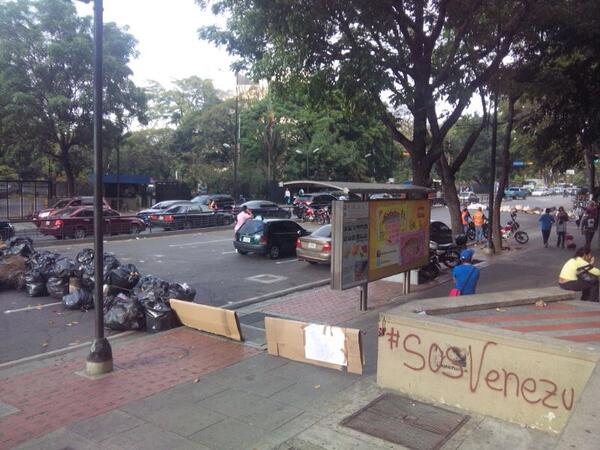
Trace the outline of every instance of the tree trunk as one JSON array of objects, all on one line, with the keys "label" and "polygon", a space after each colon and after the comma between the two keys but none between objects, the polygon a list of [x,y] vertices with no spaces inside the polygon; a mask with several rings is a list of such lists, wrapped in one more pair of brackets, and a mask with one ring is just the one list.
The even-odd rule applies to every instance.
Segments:
[{"label": "tree trunk", "polygon": [[67,181],[67,190],[68,196],[75,196],[75,175],[72,166],[70,162],[69,153],[69,148],[61,146],[60,155],[60,161],[63,167]]},{"label": "tree trunk", "polygon": [[498,181],[498,191],[495,193],[494,206],[492,213],[492,221],[495,225],[496,230],[492,233],[492,237],[495,250],[498,252],[502,249],[502,240],[498,225],[500,225],[500,210],[503,198],[504,191],[508,184],[511,166],[510,152],[510,148],[514,118],[514,107],[518,97],[510,96],[508,100],[508,107],[507,124],[500,156],[500,173]]},{"label": "tree trunk", "polygon": [[596,192],[595,179],[596,172],[595,174],[594,158],[594,154],[592,146],[588,144],[589,145],[584,145],[584,157],[587,174],[590,192],[595,198]]},{"label": "tree trunk", "polygon": [[411,157],[412,175],[413,185],[427,187],[431,186],[431,166],[427,163],[426,158],[419,158]]},{"label": "tree trunk", "polygon": [[446,155],[443,152],[436,165],[442,181],[443,194],[447,205],[450,216],[452,230],[454,235],[464,234],[462,224],[460,206],[460,202],[458,198],[458,194],[455,181],[455,175],[450,169]]}]

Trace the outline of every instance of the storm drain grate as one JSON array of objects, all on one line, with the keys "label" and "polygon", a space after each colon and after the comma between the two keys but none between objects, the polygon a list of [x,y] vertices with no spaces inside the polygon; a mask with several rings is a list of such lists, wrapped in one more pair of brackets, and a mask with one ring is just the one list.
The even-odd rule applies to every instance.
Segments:
[{"label": "storm drain grate", "polygon": [[343,420],[341,424],[347,427],[414,450],[433,450],[438,449],[458,431],[470,417],[393,394],[384,394],[370,403],[359,411]]}]

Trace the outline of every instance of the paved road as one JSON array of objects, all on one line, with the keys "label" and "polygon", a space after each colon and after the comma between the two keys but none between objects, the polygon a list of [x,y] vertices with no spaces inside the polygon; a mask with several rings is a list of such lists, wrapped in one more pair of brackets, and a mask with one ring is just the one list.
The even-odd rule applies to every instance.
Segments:
[{"label": "paved road", "polygon": [[[321,265],[313,266],[290,257],[274,261],[255,255],[242,256],[234,252],[231,241],[232,230],[204,230],[199,233],[105,242],[105,250],[114,253],[121,261],[135,264],[142,274],[152,274],[168,280],[190,283],[197,291],[197,299],[203,303],[214,305],[222,305],[276,292],[296,286],[329,278],[329,268]],[[57,301],[48,297],[38,298],[28,298],[23,292],[5,291],[0,293],[0,363],[88,341],[93,334],[93,312],[65,311]],[[80,250],[91,245],[72,241],[50,249],[72,257]],[[528,199],[527,204],[534,206],[571,205],[567,199],[547,197],[539,199]],[[520,215],[519,219],[523,229],[537,236],[537,216]],[[446,208],[433,208],[432,219],[448,222],[448,212]]]}]

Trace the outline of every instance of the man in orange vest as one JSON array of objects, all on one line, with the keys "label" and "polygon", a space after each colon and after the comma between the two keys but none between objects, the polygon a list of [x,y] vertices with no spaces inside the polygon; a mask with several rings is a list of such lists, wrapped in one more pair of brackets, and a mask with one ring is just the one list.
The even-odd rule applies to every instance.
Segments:
[{"label": "man in orange vest", "polygon": [[475,238],[477,244],[484,242],[483,228],[486,218],[480,206],[473,216],[473,221],[475,228],[476,233]]},{"label": "man in orange vest", "polygon": [[472,219],[470,214],[468,211],[467,207],[463,207],[463,209],[461,213],[461,220],[463,228],[463,231],[465,235],[467,234],[469,227],[469,223]]}]

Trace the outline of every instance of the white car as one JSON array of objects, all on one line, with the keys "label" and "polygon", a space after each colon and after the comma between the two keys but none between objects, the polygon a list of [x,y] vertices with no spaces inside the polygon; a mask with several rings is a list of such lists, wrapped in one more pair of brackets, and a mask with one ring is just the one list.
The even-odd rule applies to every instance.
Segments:
[{"label": "white car", "polygon": [[536,197],[541,196],[539,197],[547,195],[545,189],[537,188],[539,189],[534,189],[531,194],[531,196],[535,196]]}]

